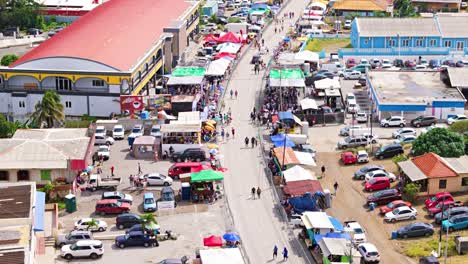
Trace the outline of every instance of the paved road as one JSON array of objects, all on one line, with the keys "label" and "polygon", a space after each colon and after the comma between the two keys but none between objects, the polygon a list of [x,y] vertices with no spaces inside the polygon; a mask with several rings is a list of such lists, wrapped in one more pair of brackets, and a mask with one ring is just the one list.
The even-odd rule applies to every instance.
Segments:
[{"label": "paved road", "polygon": [[[261,88],[263,71],[258,75],[253,74],[253,67],[249,63],[251,58],[255,51],[249,50],[234,72],[227,90],[234,89],[239,90],[239,99],[225,98],[226,110],[231,108],[233,116],[233,125],[236,130],[236,137],[221,144],[221,151],[224,155],[224,164],[229,170],[225,178],[225,190],[234,220],[235,228],[240,234],[243,244],[246,249],[250,263],[278,263],[282,261],[282,256],[278,256],[277,260],[272,260],[272,250],[275,244],[278,246],[280,255],[283,247],[287,247],[289,251],[289,258],[288,263],[312,263],[306,258],[310,258],[309,254],[304,254],[302,248],[288,232],[280,214],[269,183],[263,171],[264,167],[261,160],[260,146],[254,149],[244,147],[244,137],[258,136],[258,128],[250,124],[249,117]],[[270,26],[263,34],[267,47],[271,50],[281,40],[281,35],[274,33],[274,27]],[[285,10],[294,12],[298,14],[307,5],[306,1],[291,1]],[[259,187],[263,190],[261,199],[252,200],[250,193],[251,187]],[[294,20],[284,20],[285,28]],[[265,56],[264,61],[268,61],[269,57]]]}]

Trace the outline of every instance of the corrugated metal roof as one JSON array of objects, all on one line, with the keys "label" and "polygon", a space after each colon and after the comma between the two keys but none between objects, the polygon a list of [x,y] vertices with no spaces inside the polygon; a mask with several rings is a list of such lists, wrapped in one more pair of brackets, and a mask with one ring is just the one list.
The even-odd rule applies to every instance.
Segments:
[{"label": "corrugated metal roof", "polygon": [[444,159],[453,170],[459,174],[464,174],[468,173],[468,156],[465,155],[458,158],[444,158]]},{"label": "corrugated metal roof", "polygon": [[438,22],[442,37],[447,38],[468,38],[468,15],[453,16],[449,16],[439,15],[435,18],[439,21]]},{"label": "corrugated metal roof", "polygon": [[383,1],[373,0],[343,0],[338,2],[337,2],[332,6],[332,10],[345,10],[366,11],[386,11],[386,7],[387,3]]},{"label": "corrugated metal roof", "polygon": [[[450,83],[452,87],[468,87],[468,69],[466,68],[460,68],[450,67],[446,70],[448,70],[449,80],[450,78]],[[468,21],[467,24],[468,26]]]},{"label": "corrugated metal roof", "polygon": [[400,37],[411,36],[439,36],[441,35],[433,18],[361,18],[356,18],[359,25],[360,33],[359,31],[361,37],[383,37],[392,36],[396,37],[398,34]]},{"label": "corrugated metal roof", "polygon": [[13,184],[7,183],[2,185],[0,192],[0,219],[19,218],[30,218],[31,198],[31,193],[32,189],[31,187],[32,183],[15,183]]},{"label": "corrugated metal roof", "polygon": [[398,165],[405,174],[406,175],[411,179],[412,182],[417,181],[427,179],[426,175],[416,166],[414,164],[411,160],[406,160],[408,161],[399,162]]}]

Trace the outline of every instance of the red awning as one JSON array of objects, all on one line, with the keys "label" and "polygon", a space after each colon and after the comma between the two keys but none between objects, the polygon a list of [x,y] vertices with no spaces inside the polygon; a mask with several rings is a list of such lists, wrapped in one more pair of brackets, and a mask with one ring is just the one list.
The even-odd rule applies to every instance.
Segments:
[{"label": "red awning", "polygon": [[223,245],[222,238],[214,235],[208,237],[203,239],[203,242],[204,246],[211,247],[221,247]]},{"label": "red awning", "polygon": [[228,42],[235,43],[242,43],[242,38],[231,32],[229,32],[225,34],[217,39],[217,42],[222,43]]},{"label": "red awning", "polygon": [[302,180],[300,181],[292,181],[287,183],[283,190],[283,191],[286,195],[293,196],[302,196],[304,193],[309,192],[313,194],[318,191],[323,192],[322,186],[318,180]]},{"label": "red awning", "polygon": [[234,54],[229,53],[225,52],[220,52],[222,53],[217,53],[219,54],[215,55],[215,59],[218,59],[224,57],[236,58],[236,55]]},{"label": "red awning", "polygon": [[205,42],[217,42],[218,40],[219,39],[212,34],[210,34],[204,37],[204,39]]}]

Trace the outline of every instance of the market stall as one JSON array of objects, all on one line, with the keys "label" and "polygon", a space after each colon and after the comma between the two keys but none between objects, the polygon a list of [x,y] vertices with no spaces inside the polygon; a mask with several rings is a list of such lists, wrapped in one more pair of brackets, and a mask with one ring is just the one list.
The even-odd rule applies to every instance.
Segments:
[{"label": "market stall", "polygon": [[200,254],[201,262],[203,264],[221,264],[219,263],[228,264],[245,264],[245,263],[239,249],[237,248],[221,248],[219,249],[214,249],[200,250]]},{"label": "market stall", "polygon": [[[167,83],[167,86],[180,86],[201,85],[202,81],[203,81],[206,69],[203,67],[191,66],[186,67],[176,67],[173,71]],[[176,93],[172,90],[176,87],[169,87],[169,91],[173,96]]]},{"label": "market stall", "polygon": [[191,193],[192,201],[196,202],[209,201],[214,201],[216,198],[216,191],[220,191],[220,185],[219,187],[218,182],[224,179],[223,173],[219,171],[209,170],[202,170],[202,171],[191,173]]},{"label": "market stall", "polygon": [[225,43],[219,44],[216,48],[216,50],[220,53],[224,53],[237,54],[240,50],[242,46],[241,44],[235,43],[227,42]]},{"label": "market stall", "polygon": [[309,170],[307,170],[300,166],[296,165],[284,171],[283,172],[283,176],[287,186],[290,182],[298,181],[311,180],[316,180],[318,179],[314,176],[312,174]]},{"label": "market stall", "polygon": [[241,36],[236,34],[232,32],[227,32],[227,33],[220,35],[220,36],[217,40],[218,43],[224,43],[228,42],[233,43],[242,43],[243,41]]},{"label": "market stall", "polygon": [[287,168],[295,165],[299,165],[300,163],[296,156],[295,155],[293,149],[289,147],[284,148],[282,147],[278,147],[273,149],[273,154],[275,158],[276,162],[279,166],[281,168]]},{"label": "market stall", "polygon": [[287,182],[287,183],[283,190],[284,194],[289,197],[298,197],[303,195],[306,193],[310,193],[323,192],[322,186],[318,180],[296,180],[298,181],[293,181]]},{"label": "market stall", "polygon": [[313,154],[308,152],[294,151],[294,153],[299,161],[300,164],[303,165],[314,167],[316,167],[317,166],[315,161],[314,158]]},{"label": "market stall", "polygon": [[[361,256],[360,252],[353,248],[353,244],[348,239],[342,238],[337,238],[323,237],[318,244],[319,248],[322,253],[323,259],[322,260],[324,264],[339,263],[361,263]],[[352,259],[349,258],[352,254]]]},{"label": "market stall", "polygon": [[213,235],[210,236],[205,238],[203,238],[203,242],[204,246],[209,247],[219,247],[223,246],[223,242],[221,237]]},{"label": "market stall", "polygon": [[286,87],[305,88],[305,79],[303,71],[300,69],[272,69],[271,71],[270,69],[269,80],[269,86],[272,87]]},{"label": "market stall", "polygon": [[139,136],[134,139],[132,146],[132,156],[136,158],[137,159],[146,159],[150,158],[154,160],[155,152],[160,152],[160,141],[158,140],[153,136]]},{"label": "market stall", "polygon": [[324,235],[325,234],[333,231],[334,227],[331,221],[328,216],[325,212],[306,212],[300,217],[306,229],[308,235],[312,243],[312,244],[316,244],[315,235],[320,234]]},{"label": "market stall", "polygon": [[226,72],[230,66],[231,62],[230,60],[222,58],[215,60],[210,63],[206,72],[205,71],[205,76],[221,76],[225,75]]},{"label": "market stall", "polygon": [[171,102],[172,104],[172,111],[171,111],[173,115],[177,115],[181,112],[183,112],[192,111],[194,102],[196,97],[192,95],[174,95]]}]

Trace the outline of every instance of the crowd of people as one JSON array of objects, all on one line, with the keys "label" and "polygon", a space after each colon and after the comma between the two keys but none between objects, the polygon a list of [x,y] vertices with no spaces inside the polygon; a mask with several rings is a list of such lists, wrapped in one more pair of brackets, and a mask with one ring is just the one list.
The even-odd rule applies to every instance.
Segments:
[{"label": "crowd of people", "polygon": [[265,90],[265,96],[262,108],[263,111],[267,111],[273,114],[277,114],[280,111],[289,111],[294,113],[299,110],[299,105],[298,101],[299,93],[297,87],[284,87],[280,88],[267,86]]}]

